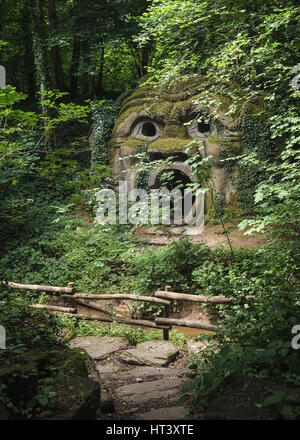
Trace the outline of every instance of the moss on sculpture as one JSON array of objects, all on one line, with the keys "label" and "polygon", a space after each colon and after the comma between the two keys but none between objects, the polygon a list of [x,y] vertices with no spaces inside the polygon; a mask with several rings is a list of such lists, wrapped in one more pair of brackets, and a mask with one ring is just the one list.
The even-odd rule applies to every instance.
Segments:
[{"label": "moss on sculpture", "polygon": [[167,153],[174,152],[184,152],[186,147],[191,141],[191,139],[187,139],[169,138],[165,139],[163,138],[150,144],[148,147],[148,151],[151,152],[163,152]]},{"label": "moss on sculpture", "polygon": [[171,138],[182,139],[186,139],[189,137],[185,126],[173,125],[167,125],[162,132],[162,138]]},{"label": "moss on sculpture", "polygon": [[[232,98],[228,96],[221,96],[210,92],[211,98],[208,103],[207,92],[212,86],[206,78],[198,75],[163,89],[150,83],[146,83],[148,77],[142,79],[138,88],[124,100],[108,144],[110,162],[116,179],[127,180],[129,189],[135,188],[140,179],[139,168],[143,169],[143,157],[139,154],[141,146],[147,155],[147,161],[152,161],[172,158],[173,162],[182,162],[195,153],[199,152],[199,143],[205,147],[201,151],[202,157],[210,156],[210,177],[214,190],[214,195],[210,194],[206,216],[206,222],[217,223],[219,216],[219,209],[228,218],[238,217],[245,204],[253,196],[247,185],[245,174],[239,176],[239,162],[238,158],[248,147],[250,135],[245,136],[245,131],[242,122],[247,109],[253,113],[263,114],[262,119],[266,119],[270,113],[263,100],[242,104],[240,108],[233,108]],[[194,148],[188,148],[193,140],[198,145]],[[191,168],[188,174],[193,174]],[[252,129],[250,125],[248,131]]]}]

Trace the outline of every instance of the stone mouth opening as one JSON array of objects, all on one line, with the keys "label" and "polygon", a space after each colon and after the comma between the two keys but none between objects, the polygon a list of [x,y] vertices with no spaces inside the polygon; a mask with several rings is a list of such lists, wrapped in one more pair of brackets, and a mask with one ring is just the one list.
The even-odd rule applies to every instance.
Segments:
[{"label": "stone mouth opening", "polygon": [[188,187],[188,185],[192,183],[190,178],[182,171],[178,169],[171,169],[165,168],[157,177],[154,184],[153,188],[158,189],[164,187],[171,191],[177,188],[182,191]]},{"label": "stone mouth opening", "polygon": [[205,121],[201,121],[197,123],[198,132],[201,133],[206,134],[210,132],[210,124],[208,123],[203,122]]},{"label": "stone mouth opening", "polygon": [[[154,171],[149,177],[148,184],[151,189],[160,189],[158,190],[166,189],[171,192],[177,189],[181,191],[181,195],[176,201],[177,205],[181,206],[181,211],[182,215],[180,224],[184,226],[185,222],[184,217],[186,213],[184,203],[184,191],[188,189],[191,183],[195,182],[195,177],[193,177],[189,166],[188,166],[183,163],[175,163],[173,164],[168,164],[165,168],[158,170]],[[169,198],[170,208],[170,220],[171,224],[178,224],[177,220],[175,223],[175,200],[173,196]],[[195,202],[195,195],[192,198],[192,206]]]}]

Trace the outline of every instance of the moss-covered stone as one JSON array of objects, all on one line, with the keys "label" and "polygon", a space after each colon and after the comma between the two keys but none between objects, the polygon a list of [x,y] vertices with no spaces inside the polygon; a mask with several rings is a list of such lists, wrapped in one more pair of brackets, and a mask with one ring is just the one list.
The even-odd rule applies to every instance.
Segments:
[{"label": "moss-covered stone", "polygon": [[243,150],[244,146],[243,142],[238,142],[240,141],[234,142],[232,141],[228,143],[227,146],[230,151],[235,154],[240,154]]},{"label": "moss-covered stone", "polygon": [[33,396],[36,391],[38,383],[38,379],[39,371],[37,367],[36,363],[31,362],[31,363],[10,365],[10,367],[0,367],[0,383],[6,385],[5,393],[17,406],[22,399],[29,399]]},{"label": "moss-covered stone", "polygon": [[146,143],[141,140],[135,139],[130,139],[122,143],[122,147],[133,148],[131,149],[136,149],[140,147],[145,147]]},{"label": "moss-covered stone", "polygon": [[224,204],[224,207],[225,217],[233,221],[237,221],[240,220],[241,216],[241,208],[238,199],[238,194],[233,192],[230,195],[229,201],[228,202]]},{"label": "moss-covered stone", "polygon": [[[267,114],[269,110],[263,99],[242,104],[238,109],[234,107],[230,91],[225,97],[212,92],[210,103],[206,99],[201,101],[202,92],[207,92],[212,86],[211,80],[199,75],[183,80],[179,78],[177,82],[163,89],[150,82],[138,87],[131,95],[124,100],[113,131],[112,137],[108,144],[109,150],[108,156],[113,168],[114,177],[121,177],[118,175],[126,170],[129,181],[136,171],[137,161],[131,159],[142,145],[150,153],[160,153],[164,157],[173,156],[179,153],[186,152],[186,147],[191,144],[192,138],[196,138],[195,142],[199,142],[198,137],[200,130],[196,123],[196,116],[203,119],[212,121],[209,137],[201,137],[201,141],[205,147],[201,155],[210,155],[211,175],[214,181],[215,195],[215,204],[211,194],[206,215],[206,223],[216,223],[220,220],[218,214],[230,217],[237,217],[239,210],[239,203],[244,210],[243,199],[239,192],[239,201],[232,198],[233,185],[238,192],[241,179],[236,179],[236,170],[239,166],[238,160],[223,161],[230,157],[240,156],[245,148],[249,148],[248,141],[245,137],[245,131],[241,121],[245,112],[261,114]],[[156,128],[156,136],[143,136],[146,142],[132,138],[140,137],[141,129],[138,124],[152,120]],[[120,167],[119,159],[123,156],[127,156]],[[188,156],[198,151],[198,146],[194,150],[190,150]],[[149,160],[154,160],[155,155],[149,154]],[[227,86],[234,88],[236,84],[232,82]],[[190,122],[194,122],[189,127],[185,124]]]},{"label": "moss-covered stone", "polygon": [[167,125],[163,130],[162,132],[161,139],[165,138],[169,138],[184,139],[188,138],[188,134],[185,126],[173,125]]},{"label": "moss-covered stone", "polygon": [[191,139],[166,138],[168,139],[160,139],[152,143],[148,146],[148,152],[166,152],[164,153],[180,152],[184,151],[186,146],[191,142]]},{"label": "moss-covered stone", "polygon": [[211,189],[208,194],[208,208],[207,212],[205,216],[205,224],[211,225],[216,224],[219,222],[219,219],[214,201],[213,191]]},{"label": "moss-covered stone", "polygon": [[222,137],[213,136],[209,136],[207,139],[208,142],[223,146],[227,146],[229,143],[229,141]]},{"label": "moss-covered stone", "polygon": [[88,377],[88,372],[87,363],[92,361],[90,357],[87,352],[83,349],[79,348],[72,349],[68,349],[66,354],[66,358],[62,364],[61,369],[65,374],[83,377]]},{"label": "moss-covered stone", "polygon": [[143,105],[139,105],[134,107],[133,107],[122,113],[120,113],[113,130],[112,133],[113,137],[115,135],[120,125],[121,124],[131,115],[135,113],[137,113],[137,114],[145,110],[144,106]]},{"label": "moss-covered stone", "polygon": [[151,86],[141,86],[143,87],[138,87],[134,92],[123,101],[122,105],[124,106],[131,102],[131,101],[135,99],[146,98],[150,97],[153,92],[153,90]]},{"label": "moss-covered stone", "polygon": [[130,101],[125,105],[123,105],[121,110],[119,114],[120,117],[124,112],[125,112],[130,109],[139,106],[145,106],[143,105],[149,103],[149,98],[138,98],[140,99],[135,99]]},{"label": "moss-covered stone", "polygon": [[148,107],[149,112],[152,116],[163,121],[167,121],[172,111],[173,105],[173,104],[167,101],[163,100],[158,100],[160,101],[156,101]]},{"label": "moss-covered stone", "polygon": [[174,120],[178,120],[185,121],[187,117],[194,109],[194,102],[197,98],[197,95],[193,95],[193,96],[186,100],[178,102],[173,105],[173,108],[171,114],[171,119]]},{"label": "moss-covered stone", "polygon": [[184,91],[176,94],[167,93],[163,93],[162,95],[162,98],[167,101],[174,103],[176,102],[183,101],[189,98],[191,94],[191,91]]}]

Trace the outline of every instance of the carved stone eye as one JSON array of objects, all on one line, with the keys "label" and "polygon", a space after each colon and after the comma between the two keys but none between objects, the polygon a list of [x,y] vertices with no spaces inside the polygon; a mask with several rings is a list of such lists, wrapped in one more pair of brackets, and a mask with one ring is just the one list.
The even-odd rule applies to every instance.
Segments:
[{"label": "carved stone eye", "polygon": [[161,127],[158,125],[156,121],[146,120],[137,123],[134,128],[132,133],[132,137],[143,140],[153,141],[157,140],[160,136],[162,131]]},{"label": "carved stone eye", "polygon": [[204,119],[199,121],[194,121],[188,128],[189,135],[194,138],[201,138],[203,139],[207,137],[211,134],[213,128],[210,123]]},{"label": "carved stone eye", "polygon": [[155,136],[157,131],[155,125],[151,122],[144,122],[142,126],[142,130],[141,130],[143,135],[149,137],[153,137]]}]

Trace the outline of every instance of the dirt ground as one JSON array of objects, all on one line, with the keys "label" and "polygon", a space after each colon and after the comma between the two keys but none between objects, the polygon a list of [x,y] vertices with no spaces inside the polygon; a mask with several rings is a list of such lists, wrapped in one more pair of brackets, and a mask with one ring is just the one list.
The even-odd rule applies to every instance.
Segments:
[{"label": "dirt ground", "polygon": [[[188,227],[167,227],[163,228],[154,226],[150,227],[141,227],[137,228],[134,234],[135,236],[146,239],[151,245],[162,246],[166,245],[170,242],[179,238],[181,235],[189,237],[194,242],[202,242],[212,249],[214,249],[219,246],[229,247],[227,235],[224,232],[222,225],[205,225],[202,234],[197,233],[196,228]],[[226,223],[225,228],[228,232],[229,239],[233,247],[238,247],[259,248],[264,244],[264,240],[262,238],[248,235],[245,235],[244,231],[239,231],[234,223]]]},{"label": "dirt ground", "polygon": [[[215,396],[211,396],[203,413],[203,419],[208,420],[274,420],[283,418],[279,410],[285,405],[295,406],[299,406],[300,398],[300,387],[295,388],[287,384],[278,383],[271,379],[260,380],[253,377],[248,378],[235,380],[235,381],[222,386],[218,391]],[[277,391],[286,393],[286,400],[281,404],[272,406],[264,407],[263,403],[265,399]],[[295,400],[289,400],[292,396]]]}]

